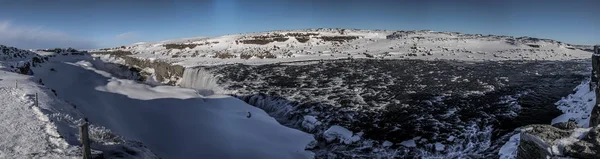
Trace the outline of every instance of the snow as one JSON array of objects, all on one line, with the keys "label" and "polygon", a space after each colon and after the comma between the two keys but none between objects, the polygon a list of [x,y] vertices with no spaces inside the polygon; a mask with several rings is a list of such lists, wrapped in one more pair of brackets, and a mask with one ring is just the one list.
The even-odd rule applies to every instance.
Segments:
[{"label": "snow", "polygon": [[[552,40],[541,39],[537,42],[522,37],[518,38],[505,36],[483,36],[430,31],[414,31],[410,33],[406,33],[404,37],[387,40],[387,36],[395,33],[395,31],[383,30],[344,30],[345,34],[340,34],[339,29],[303,30],[276,31],[230,35],[216,37],[181,39],[150,43],[135,44],[125,49],[118,49],[133,52],[132,56],[147,59],[153,58],[172,62],[186,67],[205,66],[236,63],[251,64],[264,64],[299,61],[356,58],[412,59],[435,60],[439,59],[471,61],[504,60],[560,60],[583,59],[589,58],[590,53],[579,49],[566,49],[567,44]],[[292,36],[284,36],[290,40],[282,42],[273,42],[263,45],[237,43],[238,40],[251,39],[255,36],[272,35],[276,33],[280,34],[293,33],[316,33],[320,35],[312,36],[307,43],[300,43]],[[337,42],[325,41],[318,38],[324,36],[358,36],[358,39],[344,42]],[[167,49],[162,45],[167,44],[188,43],[203,44],[208,42],[208,44],[197,46],[191,49]],[[263,53],[267,51],[278,57],[274,59],[262,59],[254,57],[247,59],[240,58],[241,53],[254,54]],[[212,57],[217,52],[228,53],[238,56],[234,58],[221,59]],[[529,44],[540,45],[539,49],[527,45]],[[416,48],[410,48],[416,43]],[[173,55],[178,55],[178,58],[173,58]]]},{"label": "snow", "polygon": [[[60,139],[58,134],[53,126],[45,115],[41,114],[40,110],[34,106],[33,100],[31,99],[32,95],[20,89],[12,87],[7,87],[7,82],[2,82],[0,85],[0,120],[3,122],[0,122],[0,158],[74,158],[77,156],[71,156],[60,149],[65,145],[66,141]],[[5,79],[7,72],[2,72],[2,79]]]},{"label": "snow", "polygon": [[446,140],[451,142],[452,140],[453,142],[455,138],[456,140],[456,137],[454,136],[449,136]]},{"label": "snow", "polygon": [[165,158],[189,158],[193,156],[203,156],[209,158],[309,158],[314,154],[304,150],[308,144],[314,140],[312,135],[293,129],[285,127],[281,125],[261,109],[251,106],[235,98],[223,95],[206,96],[202,97],[190,89],[168,86],[161,86],[153,87],[127,80],[115,78],[108,73],[101,70],[97,70],[84,59],[66,59],[62,61],[52,61],[45,64],[45,68],[55,68],[57,71],[44,71],[47,69],[36,69],[36,76],[41,77],[48,87],[55,89],[59,97],[75,104],[79,110],[93,123],[104,126],[119,134],[142,142],[159,156]]},{"label": "snow", "polygon": [[384,141],[382,145],[384,147],[389,147],[393,145],[393,143],[389,141]]},{"label": "snow", "polygon": [[416,144],[414,139],[410,139],[412,140],[407,140],[400,143],[402,145],[406,147],[416,147]]},{"label": "snow", "polygon": [[307,115],[303,117],[305,119],[302,122],[302,127],[303,127],[310,131],[313,130],[314,130],[315,127],[321,125],[322,123],[317,120],[316,117],[308,115]]},{"label": "snow", "polygon": [[[304,149],[315,146],[314,137],[309,134],[283,126],[262,110],[247,104],[236,98],[225,95],[200,95],[197,90],[170,86],[151,86],[124,79],[113,73],[119,71],[117,67],[102,63],[87,56],[59,56],[44,63],[42,67],[33,67],[34,76],[21,75],[3,70],[9,70],[7,64],[16,64],[12,61],[0,61],[0,124],[0,158],[81,158],[78,143],[77,126],[85,116],[90,123],[90,137],[93,141],[92,149],[105,151],[105,158],[115,154],[122,155],[126,158],[156,158],[155,154],[163,158],[193,158],[199,156],[210,158],[313,158],[314,154]],[[33,97],[35,93],[39,94],[40,108],[33,106]],[[134,151],[134,155],[128,154],[124,150]],[[20,87],[14,88],[16,80]],[[40,78],[45,85],[38,84]]]},{"label": "snow", "polygon": [[329,142],[331,142],[335,140],[335,139],[339,139],[340,143],[342,143],[349,144],[360,140],[360,134],[354,135],[353,136],[353,132],[341,126],[337,125],[333,125],[323,133],[325,139]]},{"label": "snow", "polygon": [[589,119],[591,115],[592,110],[595,106],[596,100],[595,90],[590,90],[589,84],[591,80],[587,79],[574,89],[575,93],[562,98],[560,101],[556,102],[557,108],[565,113],[553,119],[551,123],[552,124],[563,122],[566,122],[570,120],[574,121],[580,126],[585,127],[589,127]]},{"label": "snow", "polygon": [[520,142],[520,135],[519,133],[510,137],[509,141],[502,146],[499,151],[499,155],[498,153],[500,159],[516,159],[517,151],[518,146]]},{"label": "snow", "polygon": [[159,86],[153,87],[130,80],[118,79],[109,79],[106,86],[100,86],[96,87],[96,90],[106,92],[114,93],[118,94],[125,95],[130,98],[134,99],[145,100],[152,100],[156,99],[165,98],[184,99],[197,98],[201,97],[195,90],[189,89],[181,89],[176,87],[166,86]]},{"label": "snow", "polygon": [[445,145],[439,142],[437,142],[433,145],[435,146],[435,150],[438,151],[443,151],[445,149]]}]

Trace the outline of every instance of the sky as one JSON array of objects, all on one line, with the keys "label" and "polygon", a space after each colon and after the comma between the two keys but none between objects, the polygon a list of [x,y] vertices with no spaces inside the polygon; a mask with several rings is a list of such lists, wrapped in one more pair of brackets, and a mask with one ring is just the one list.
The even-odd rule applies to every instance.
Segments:
[{"label": "sky", "polygon": [[149,42],[190,37],[213,36],[261,31],[316,28],[344,28],[400,30],[428,30],[483,34],[518,36],[526,36],[559,40],[567,43],[589,45],[600,44],[600,0],[410,0],[9,0],[0,0],[0,44],[27,49],[39,48],[70,47],[85,49],[113,47],[141,42]]}]

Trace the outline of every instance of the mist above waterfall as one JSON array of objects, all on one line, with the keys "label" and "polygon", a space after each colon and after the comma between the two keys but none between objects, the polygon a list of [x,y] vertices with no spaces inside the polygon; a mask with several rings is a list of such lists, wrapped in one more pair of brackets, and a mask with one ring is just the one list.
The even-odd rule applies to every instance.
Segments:
[{"label": "mist above waterfall", "polygon": [[217,83],[218,79],[219,78],[214,75],[209,72],[210,71],[205,70],[202,68],[186,68],[184,71],[182,79],[179,85],[182,87],[196,89],[200,95],[207,96],[215,94],[222,94],[224,93],[224,89],[222,89]]}]

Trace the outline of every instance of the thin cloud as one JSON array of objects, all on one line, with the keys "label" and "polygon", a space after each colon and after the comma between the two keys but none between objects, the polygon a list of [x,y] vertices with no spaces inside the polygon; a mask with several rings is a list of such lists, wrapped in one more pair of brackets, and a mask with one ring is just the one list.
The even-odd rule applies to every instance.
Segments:
[{"label": "thin cloud", "polygon": [[94,48],[94,43],[91,39],[87,39],[75,37],[68,34],[64,32],[44,29],[44,28],[40,26],[36,27],[15,25],[10,21],[0,21],[0,45],[6,45],[20,48],[25,49],[33,49],[40,48],[71,47],[81,49],[87,49]]},{"label": "thin cloud", "polygon": [[115,38],[115,39],[120,40],[127,40],[137,37],[137,33],[132,31],[128,32],[127,32],[120,34],[116,35]]}]

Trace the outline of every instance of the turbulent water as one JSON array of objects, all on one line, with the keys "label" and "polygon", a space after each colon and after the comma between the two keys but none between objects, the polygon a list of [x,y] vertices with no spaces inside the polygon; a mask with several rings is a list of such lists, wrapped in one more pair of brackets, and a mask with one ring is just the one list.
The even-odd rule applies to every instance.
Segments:
[{"label": "turbulent water", "polygon": [[184,70],[184,71],[182,79],[179,85],[183,87],[197,89],[199,94],[207,96],[212,95],[216,93],[222,93],[221,87],[217,84],[218,78],[209,72],[201,68],[188,68]]},{"label": "turbulent water", "polygon": [[[538,123],[546,124],[560,114],[553,102],[571,93],[574,88],[589,75],[590,63],[579,61],[524,61],[478,62],[402,60],[338,60],[299,64],[277,64],[250,66],[246,65],[226,65],[203,68],[220,77],[218,83],[227,89],[236,90],[239,98],[268,112],[283,124],[315,134],[320,144],[313,150],[319,158],[344,158],[353,157],[360,158],[383,157],[413,158],[440,156],[451,158],[469,158],[496,157],[497,151],[511,131],[520,126]],[[361,135],[362,140],[350,143],[328,142],[323,139],[323,131],[334,125],[339,125]],[[315,117],[320,123],[306,128],[306,116]],[[198,78],[198,73],[186,71],[184,79]],[[399,143],[415,140],[416,147],[406,147]],[[382,145],[384,141],[393,142],[392,146]],[[194,84],[194,81],[185,81],[186,85]]]}]

